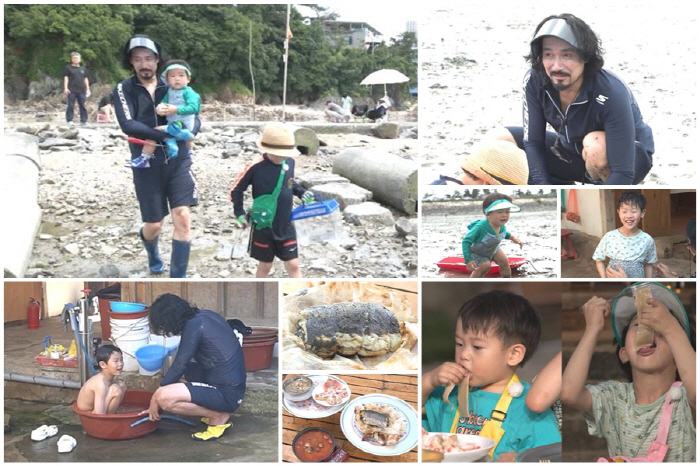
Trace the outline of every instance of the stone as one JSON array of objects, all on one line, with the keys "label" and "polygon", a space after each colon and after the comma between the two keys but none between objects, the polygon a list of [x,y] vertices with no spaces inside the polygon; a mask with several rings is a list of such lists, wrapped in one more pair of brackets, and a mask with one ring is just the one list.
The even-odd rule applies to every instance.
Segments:
[{"label": "stone", "polygon": [[331,183],[349,183],[349,180],[346,178],[335,174],[329,173],[305,173],[296,177],[296,181],[300,183],[304,188],[308,189],[313,187],[313,186]]},{"label": "stone", "polygon": [[63,245],[63,250],[71,254],[76,255],[80,253],[81,251],[81,247],[79,244],[75,243],[71,243],[64,246]]},{"label": "stone", "polygon": [[348,206],[343,212],[344,219],[349,223],[356,225],[364,225],[368,223],[372,224],[387,225],[394,225],[394,219],[390,210],[374,202],[364,202],[362,203]]},{"label": "stone", "polygon": [[98,277],[111,278],[118,278],[121,276],[119,268],[113,264],[109,264],[99,267]]},{"label": "stone", "polygon": [[227,147],[222,153],[222,158],[226,159],[231,157],[235,157],[241,154],[242,150],[243,150],[242,147],[238,146],[227,146]]},{"label": "stone", "polygon": [[309,128],[297,127],[293,127],[295,138],[295,144],[300,152],[305,155],[317,155],[319,146],[319,141],[315,132]]},{"label": "stone", "polygon": [[39,235],[39,239],[42,240],[48,240],[53,238],[53,235],[43,233]]},{"label": "stone", "polygon": [[56,148],[61,147],[73,147],[79,144],[77,140],[73,140],[61,138],[49,138],[39,143],[39,148],[43,150]]},{"label": "stone", "polygon": [[400,237],[414,236],[418,235],[417,234],[417,221],[414,219],[409,219],[405,217],[400,217],[395,223],[395,227]]},{"label": "stone", "polygon": [[375,137],[382,139],[397,139],[399,136],[399,126],[397,123],[389,122],[384,122],[379,124],[372,127],[372,132]]},{"label": "stone", "polygon": [[324,199],[334,198],[337,201],[341,210],[344,210],[347,206],[361,203],[372,199],[372,192],[351,183],[343,183],[333,182],[335,183],[330,183],[314,186],[313,191],[318,194]]},{"label": "stone", "polygon": [[343,151],[333,158],[333,167],[332,172],[347,178],[353,183],[372,192],[372,199],[400,210],[408,214],[413,215],[417,213],[418,197],[418,175],[417,164],[386,152],[379,150],[366,150],[351,148]]}]

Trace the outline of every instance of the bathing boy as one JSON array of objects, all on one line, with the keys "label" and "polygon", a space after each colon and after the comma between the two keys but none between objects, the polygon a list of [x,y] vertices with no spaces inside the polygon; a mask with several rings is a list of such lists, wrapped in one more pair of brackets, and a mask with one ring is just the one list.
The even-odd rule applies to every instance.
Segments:
[{"label": "bathing boy", "polygon": [[[459,311],[455,332],[455,362],[446,362],[422,376],[421,388],[424,411],[422,418],[423,428],[430,432],[444,432],[479,435],[495,440],[495,447],[490,453],[495,461],[513,461],[517,453],[537,447],[562,442],[554,412],[549,408],[538,414],[526,407],[526,396],[531,385],[520,381],[515,371],[530,359],[537,348],[541,331],[540,317],[528,300],[513,293],[495,290],[480,294],[465,303]],[[462,383],[468,377],[469,392],[466,417],[459,414],[458,389],[453,389],[445,402],[445,385]]]},{"label": "bathing boy", "polygon": [[122,401],[127,387],[122,380],[115,379],[123,372],[123,362],[122,351],[114,345],[107,344],[99,347],[96,353],[96,358],[101,371],[92,377],[82,386],[77,399],[77,407],[82,410],[96,414],[114,414]]}]

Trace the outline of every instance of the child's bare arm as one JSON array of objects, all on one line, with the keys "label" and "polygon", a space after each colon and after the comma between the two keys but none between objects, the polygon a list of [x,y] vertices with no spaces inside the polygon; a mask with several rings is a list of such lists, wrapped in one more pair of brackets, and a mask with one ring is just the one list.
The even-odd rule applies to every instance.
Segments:
[{"label": "child's bare arm", "polygon": [[555,357],[550,360],[537,376],[526,396],[526,404],[529,409],[536,412],[542,412],[552,406],[561,395],[562,383],[562,352],[560,351]]},{"label": "child's bare arm", "polygon": [[107,410],[107,401],[108,387],[103,383],[99,383],[94,386],[94,404],[93,413],[98,414],[106,414]]},{"label": "child's bare arm", "polygon": [[511,233],[510,239],[513,243],[518,244],[522,250],[523,244],[523,242],[519,239],[513,235]]},{"label": "child's bare arm", "polygon": [[654,278],[654,264],[649,263],[645,263],[644,267],[645,277],[646,278]]},{"label": "child's bare arm", "polygon": [[640,323],[651,327],[665,338],[669,345],[679,374],[682,382],[687,391],[689,403],[695,409],[696,389],[696,354],[685,332],[679,323],[671,314],[667,307],[655,299],[648,300],[649,307],[643,307],[639,314],[639,321]]},{"label": "child's bare arm", "polygon": [[596,267],[600,276],[600,278],[607,278],[606,271],[606,266],[604,261],[596,261]]},{"label": "child's bare arm", "polygon": [[423,374],[421,383],[422,401],[422,406],[426,403],[430,394],[436,387],[450,383],[458,384],[467,374],[467,371],[459,364],[451,362],[445,362],[437,368],[424,374]]},{"label": "child's bare arm", "polygon": [[593,296],[583,307],[583,311],[586,323],[586,327],[583,335],[572,355],[564,371],[561,395],[563,403],[582,412],[592,412],[592,398],[590,393],[585,387],[590,365],[595,349],[599,333],[604,329],[605,319],[610,313],[610,305],[605,299]]}]

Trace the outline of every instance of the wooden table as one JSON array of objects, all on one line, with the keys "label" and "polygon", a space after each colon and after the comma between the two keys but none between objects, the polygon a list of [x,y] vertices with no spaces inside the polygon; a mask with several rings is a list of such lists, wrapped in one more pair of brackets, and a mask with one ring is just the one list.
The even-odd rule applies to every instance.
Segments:
[{"label": "wooden table", "polygon": [[[299,462],[292,449],[292,443],[299,427],[310,427],[314,426],[323,427],[334,435],[337,444],[349,454],[348,462],[418,462],[418,450],[417,446],[410,451],[401,455],[384,457],[370,454],[359,449],[346,439],[340,426],[341,411],[326,418],[316,419],[305,419],[296,417],[283,409],[283,438],[282,453],[284,462]],[[418,378],[414,375],[404,375],[364,374],[356,375],[336,375],[349,385],[352,394],[351,400],[367,394],[379,393],[391,395],[406,401],[418,412]],[[288,378],[300,374],[289,374],[284,377],[284,381]]]}]

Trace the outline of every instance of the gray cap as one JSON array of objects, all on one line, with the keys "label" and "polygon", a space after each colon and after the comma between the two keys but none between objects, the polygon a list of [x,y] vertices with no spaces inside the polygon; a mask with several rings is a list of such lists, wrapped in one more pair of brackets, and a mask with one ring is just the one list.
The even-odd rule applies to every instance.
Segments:
[{"label": "gray cap", "polygon": [[542,50],[542,38],[545,36],[552,36],[560,38],[573,46],[579,51],[579,44],[573,31],[565,19],[561,18],[552,18],[544,23],[531,41],[531,49],[533,58],[539,56]]},{"label": "gray cap", "polygon": [[156,45],[154,41],[146,37],[133,37],[129,42],[127,50],[127,53],[135,48],[142,47],[151,50],[156,56],[160,56]]}]

